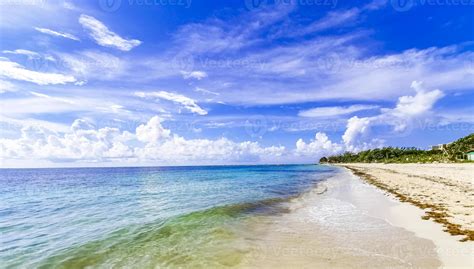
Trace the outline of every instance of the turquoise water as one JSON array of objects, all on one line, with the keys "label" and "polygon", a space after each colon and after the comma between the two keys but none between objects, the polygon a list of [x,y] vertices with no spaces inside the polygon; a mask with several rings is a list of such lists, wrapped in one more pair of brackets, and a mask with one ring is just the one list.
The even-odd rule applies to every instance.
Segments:
[{"label": "turquoise water", "polygon": [[280,166],[153,167],[149,168],[89,168],[67,169],[0,169],[0,267],[9,268],[51,267],[62,268],[83,268],[88,266],[101,268],[122,267],[148,268],[165,267],[177,268],[182,267],[223,267],[237,265],[247,250],[238,230],[245,220],[259,215],[284,213],[279,203],[307,191],[318,182],[327,178],[335,172],[332,167],[313,165],[286,165]]}]

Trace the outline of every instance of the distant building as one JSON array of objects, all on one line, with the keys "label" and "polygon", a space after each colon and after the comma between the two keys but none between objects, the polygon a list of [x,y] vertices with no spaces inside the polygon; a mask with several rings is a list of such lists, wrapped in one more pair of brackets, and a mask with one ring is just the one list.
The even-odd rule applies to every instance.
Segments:
[{"label": "distant building", "polygon": [[441,144],[435,145],[430,148],[433,150],[438,150],[442,151],[446,149],[448,145],[452,144],[450,143],[446,143],[448,144]]},{"label": "distant building", "polygon": [[468,151],[466,153],[467,160],[474,161],[474,149],[472,149]]}]

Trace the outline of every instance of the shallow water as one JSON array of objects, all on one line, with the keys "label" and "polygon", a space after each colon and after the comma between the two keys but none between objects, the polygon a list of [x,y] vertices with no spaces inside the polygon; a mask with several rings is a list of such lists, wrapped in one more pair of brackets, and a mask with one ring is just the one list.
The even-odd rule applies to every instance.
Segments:
[{"label": "shallow water", "polygon": [[300,195],[334,174],[337,169],[331,167],[314,165],[286,165],[282,166],[244,166],[137,168],[26,169],[0,169],[0,267],[11,268],[37,267],[78,268],[89,266],[97,268],[125,267],[144,268],[169,267],[189,267],[198,268],[237,266],[251,250],[251,240],[243,235],[249,221],[260,216],[273,216],[287,213],[288,207],[281,204]]}]

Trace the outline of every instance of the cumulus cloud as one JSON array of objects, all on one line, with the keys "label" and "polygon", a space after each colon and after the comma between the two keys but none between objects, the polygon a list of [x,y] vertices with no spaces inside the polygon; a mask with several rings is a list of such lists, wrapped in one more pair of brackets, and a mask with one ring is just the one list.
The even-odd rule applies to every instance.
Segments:
[{"label": "cumulus cloud", "polygon": [[[377,125],[389,125],[393,127],[393,131],[398,132],[404,131],[409,126],[413,123],[414,120],[420,119],[430,113],[431,110],[436,102],[445,95],[438,89],[429,91],[424,88],[421,82],[413,81],[410,87],[415,90],[415,95],[411,96],[400,96],[394,109],[382,109],[381,114],[370,117],[364,117],[360,118],[355,116],[348,120],[346,131],[342,137],[346,147],[350,150],[355,150],[368,147],[367,146],[366,142],[360,142],[364,137],[368,137],[372,126]],[[375,140],[372,142],[379,145],[379,141]]]},{"label": "cumulus cloud", "polygon": [[146,124],[139,126],[136,130],[136,135],[137,139],[145,143],[143,147],[134,148],[136,155],[139,159],[146,160],[164,160],[176,163],[201,162],[207,163],[226,162],[246,162],[264,160],[269,160],[283,155],[286,149],[282,146],[261,147],[257,142],[246,141],[238,143],[225,138],[220,138],[215,140],[207,139],[194,139],[188,140],[176,134],[171,134],[170,130],[165,129],[161,124],[161,120],[157,115],[149,120]]},{"label": "cumulus cloud", "polygon": [[257,142],[252,142],[248,141],[239,143],[230,140],[226,138],[221,138],[216,140],[204,139],[196,139],[188,140],[179,136],[175,136],[161,144],[155,145],[147,144],[145,147],[137,149],[137,154],[143,159],[154,160],[165,159],[177,163],[197,162],[212,163],[255,162],[266,160],[271,160],[276,157],[282,156],[286,149],[282,146],[261,147]]},{"label": "cumulus cloud", "polygon": [[178,135],[172,133],[161,125],[161,119],[156,116],[151,118],[148,122],[137,127],[135,133],[120,130],[116,128],[106,127],[97,129],[88,121],[81,119],[74,121],[69,132],[62,134],[55,133],[44,128],[28,126],[22,129],[20,139],[0,139],[0,156],[4,159],[30,159],[47,160],[55,162],[74,161],[108,161],[120,159],[127,160],[131,159],[144,162],[153,161],[158,161],[158,164],[181,163],[209,163],[271,161],[285,154],[285,148],[281,146],[262,147],[256,142],[247,141],[243,142],[235,142],[225,138],[220,138],[215,140],[205,139],[194,139],[188,140]]},{"label": "cumulus cloud", "polygon": [[188,110],[194,113],[201,115],[206,115],[207,111],[201,108],[196,102],[196,101],[190,98],[183,95],[173,93],[164,91],[160,91],[158,92],[135,92],[135,96],[146,98],[148,97],[157,98],[174,102],[179,104],[183,106]]},{"label": "cumulus cloud", "polygon": [[73,76],[56,73],[46,73],[34,71],[26,69],[21,65],[15,62],[13,62],[5,58],[0,58],[0,76],[12,79],[26,81],[41,85],[60,84],[64,84],[77,81]]},{"label": "cumulus cloud", "polygon": [[[382,109],[380,114],[369,117],[363,117],[353,116],[347,122],[346,129],[339,144],[331,142],[325,133],[318,132],[313,140],[307,143],[300,139],[296,142],[296,148],[295,152],[300,155],[308,155],[317,157],[337,154],[346,151],[356,152],[373,148],[384,146],[384,141],[373,136],[371,132],[372,127],[377,126],[391,126],[393,132],[400,132],[412,125],[414,120],[421,119],[429,114],[435,103],[445,95],[440,90],[436,89],[430,91],[424,88],[422,82],[412,81],[411,88],[415,90],[415,95],[411,96],[399,96],[396,106],[390,109]],[[327,112],[331,115],[336,115],[349,113],[353,111],[358,111],[359,106],[343,108],[339,107],[320,108],[323,109],[314,115],[325,114],[322,112]]]},{"label": "cumulus cloud", "polygon": [[423,86],[422,82],[413,81],[411,86],[416,92],[416,96],[403,96],[398,99],[397,106],[391,111],[389,110],[385,113],[391,113],[399,117],[411,117],[421,115],[427,112],[432,108],[436,101],[437,101],[445,95],[441,91],[437,89],[432,91],[427,91]]},{"label": "cumulus cloud", "polygon": [[98,161],[109,158],[123,158],[132,155],[131,149],[122,142],[126,140],[126,132],[121,133],[118,129],[107,127],[96,130],[83,120],[77,120],[72,124],[70,132],[60,135],[43,128],[30,126],[24,127],[21,131],[21,137],[17,139],[0,139],[0,156],[5,159],[43,159],[62,162],[78,160],[87,161]]},{"label": "cumulus cloud", "polygon": [[342,107],[344,106],[321,107],[313,108],[312,109],[300,111],[297,115],[304,117],[330,117],[342,115],[349,114],[359,111],[374,109],[378,108],[380,106],[370,105],[352,105],[350,106]]},{"label": "cumulus cloud", "polygon": [[295,151],[298,155],[302,155],[311,156],[317,158],[327,155],[332,155],[340,153],[344,149],[341,145],[331,142],[326,134],[321,132],[317,132],[313,140],[308,143],[304,142],[303,139],[299,139],[296,143],[296,147]]},{"label": "cumulus cloud", "polygon": [[[59,132],[36,126],[26,126],[21,131],[21,137],[14,139],[0,139],[0,155],[3,160],[46,160],[54,162],[62,162],[66,161],[83,162],[131,161],[139,163],[170,164],[206,164],[239,163],[270,163],[297,158],[316,160],[320,157],[341,153],[345,151],[358,151],[382,146],[385,141],[375,138],[371,133],[371,128],[375,126],[390,126],[396,132],[411,124],[413,119],[421,118],[429,114],[435,104],[444,94],[439,90],[426,90],[421,83],[414,82],[411,87],[416,91],[414,95],[401,96],[395,106],[390,109],[383,109],[379,115],[368,117],[353,117],[348,120],[346,129],[340,142],[332,142],[325,133],[319,132],[308,143],[301,139],[297,140],[295,149],[290,151],[283,146],[264,146],[252,141],[236,142],[224,137],[216,139],[187,139],[177,134],[173,133],[162,125],[163,119],[158,116],[154,116],[131,132],[109,127],[97,128],[91,123],[83,119],[75,120],[67,132]],[[149,96],[158,98],[167,96],[167,92],[162,93],[158,92]],[[34,92],[35,96],[48,100],[53,97]],[[137,96],[146,97],[147,93],[136,93]]]},{"label": "cumulus cloud", "polygon": [[140,40],[132,39],[126,39],[111,31],[101,22],[93,17],[86,15],[82,14],[79,19],[79,23],[87,30],[88,30],[90,35],[98,44],[102,46],[115,48],[124,51],[129,51],[142,43]]},{"label": "cumulus cloud", "polygon": [[35,27],[36,28],[33,28],[39,32],[53,36],[60,37],[77,41],[80,41],[80,39],[72,34],[60,32],[45,28]]},{"label": "cumulus cloud", "polygon": [[170,130],[163,128],[161,124],[161,120],[158,116],[154,116],[149,120],[147,124],[141,125],[136,129],[136,135],[138,140],[142,142],[151,143],[149,144],[154,144],[158,143],[161,139],[165,139],[169,137],[170,135]]},{"label": "cumulus cloud", "polygon": [[356,116],[354,116],[348,120],[346,130],[342,137],[344,143],[349,147],[355,143],[358,139],[362,138],[362,136],[367,135],[370,127],[372,123],[376,118],[377,117],[370,117],[360,118]]}]

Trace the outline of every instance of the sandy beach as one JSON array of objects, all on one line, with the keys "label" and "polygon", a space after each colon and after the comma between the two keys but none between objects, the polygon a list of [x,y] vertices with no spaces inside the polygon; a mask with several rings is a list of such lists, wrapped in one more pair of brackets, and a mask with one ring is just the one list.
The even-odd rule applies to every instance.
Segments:
[{"label": "sandy beach", "polygon": [[344,164],[343,166],[350,169],[369,182],[395,195],[402,201],[406,201],[426,210],[426,219],[431,219],[444,225],[447,232],[453,235],[460,235],[464,237],[460,240],[474,241],[474,220],[473,216],[474,202],[474,165],[470,164]]},{"label": "sandy beach", "polygon": [[[396,197],[366,182],[346,169],[341,168],[341,173],[320,184],[312,191],[288,203],[289,213],[279,216],[263,217],[256,220],[243,230],[249,233],[243,236],[252,239],[254,246],[247,260],[241,266],[245,268],[381,268],[472,268],[473,264],[474,245],[472,241],[460,242],[463,237],[451,235],[443,231],[443,227],[440,223],[424,220],[425,211],[409,203],[399,201]],[[457,184],[467,183],[468,171]],[[426,172],[418,170],[416,175],[427,176]]]},{"label": "sandy beach", "polygon": [[[442,227],[419,235],[432,240],[437,246],[439,255],[446,267],[455,267],[466,263],[473,264],[474,250],[474,219],[473,215],[474,201],[474,190],[473,186],[474,174],[474,164],[380,164],[353,163],[339,165],[347,168],[364,180],[389,193],[405,205],[409,204],[418,207],[422,213],[421,219],[430,220]],[[412,221],[406,211],[399,211],[400,216],[406,220],[406,227]],[[411,224],[413,230],[422,230]],[[471,253],[467,256],[458,253]],[[439,232],[440,228],[444,233]]]}]

